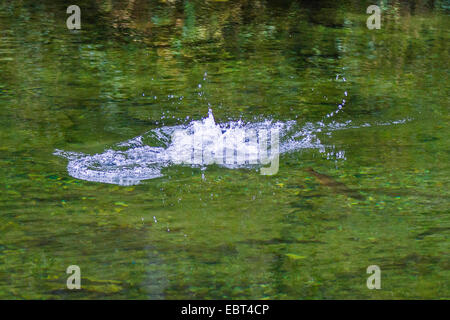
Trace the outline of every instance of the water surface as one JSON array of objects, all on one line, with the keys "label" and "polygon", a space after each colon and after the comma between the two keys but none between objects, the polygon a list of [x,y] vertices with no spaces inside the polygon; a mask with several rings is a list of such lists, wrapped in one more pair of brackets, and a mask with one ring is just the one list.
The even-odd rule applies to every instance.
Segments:
[{"label": "water surface", "polygon": [[[448,1],[389,2],[382,6],[382,29],[369,31],[366,26],[368,1],[199,1],[77,1],[82,11],[82,30],[69,32],[66,27],[66,4],[62,1],[1,2],[0,14],[0,298],[113,299],[360,299],[449,298],[449,292],[449,97],[449,36]],[[194,164],[173,139],[174,131],[184,138],[194,124],[202,124],[210,109],[215,119],[206,132],[227,128],[278,127],[283,134],[280,141],[279,170],[276,175],[260,175],[260,165],[223,166],[213,162]],[[82,290],[66,290],[67,266],[79,265],[82,273]],[[377,264],[382,270],[382,290],[368,290],[366,268]],[[339,189],[321,182],[307,167],[347,187]]]}]

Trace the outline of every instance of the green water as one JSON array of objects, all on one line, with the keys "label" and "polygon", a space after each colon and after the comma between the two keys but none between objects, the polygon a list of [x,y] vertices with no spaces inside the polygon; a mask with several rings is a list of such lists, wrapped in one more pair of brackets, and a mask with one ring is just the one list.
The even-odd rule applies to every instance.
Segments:
[{"label": "green water", "polygon": [[[359,1],[117,1],[76,1],[82,10],[81,31],[69,31],[66,26],[66,5],[64,1],[28,1],[0,2],[0,299],[131,299],[362,299],[449,298],[449,155],[449,4],[445,1],[383,1],[381,30],[368,30],[366,9],[370,2]],[[164,176],[131,187],[78,180],[67,174],[67,161],[52,154],[56,148],[93,154],[155,128],[188,123],[206,116],[210,107],[218,123],[241,119],[250,122],[268,119],[279,121],[316,122],[335,109],[346,98],[344,109],[331,120],[371,126],[336,131],[320,136],[322,142],[346,153],[340,157],[311,148],[281,155],[278,174],[264,177],[257,170],[208,167],[204,170],[187,166],[170,166],[163,170]],[[323,184],[306,170],[309,166],[362,195],[357,198]],[[81,290],[68,290],[66,269],[70,264],[81,267]],[[369,290],[366,285],[368,265],[380,266],[382,290]],[[393,125],[376,125],[399,120],[407,121]]]}]

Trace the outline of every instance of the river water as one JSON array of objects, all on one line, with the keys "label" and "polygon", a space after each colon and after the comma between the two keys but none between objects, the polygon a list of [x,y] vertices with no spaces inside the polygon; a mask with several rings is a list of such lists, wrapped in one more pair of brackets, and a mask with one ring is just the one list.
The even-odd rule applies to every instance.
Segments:
[{"label": "river water", "polygon": [[[449,1],[383,1],[380,30],[366,27],[368,1],[110,1],[76,1],[81,10],[81,30],[67,30],[66,4],[62,1],[1,2],[0,15],[0,298],[129,299],[358,299],[449,298],[449,101]],[[81,268],[81,290],[68,290],[66,268],[72,264]],[[369,290],[366,285],[368,266],[380,267],[382,290]],[[276,170],[267,175],[261,172],[276,162]]]}]

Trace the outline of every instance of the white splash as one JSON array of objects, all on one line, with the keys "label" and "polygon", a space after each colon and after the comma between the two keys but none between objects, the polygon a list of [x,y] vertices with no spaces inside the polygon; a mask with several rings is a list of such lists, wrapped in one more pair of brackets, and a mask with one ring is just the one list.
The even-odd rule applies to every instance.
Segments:
[{"label": "white splash", "polygon": [[[122,185],[132,185],[137,184],[144,180],[162,177],[161,169],[171,165],[186,165],[194,167],[202,167],[215,164],[232,169],[260,167],[268,163],[280,154],[307,148],[316,149],[323,154],[327,148],[339,155],[345,154],[345,150],[335,150],[334,146],[323,145],[316,134],[330,132],[347,128],[356,128],[364,126],[352,126],[351,121],[343,123],[332,122],[327,124],[321,121],[316,123],[309,122],[299,129],[295,121],[279,122],[268,121],[255,123],[245,123],[239,120],[216,125],[211,109],[207,118],[197,121],[193,121],[187,125],[164,127],[150,131],[142,135],[116,145],[102,153],[91,155],[80,153],[57,150],[53,154],[69,159],[67,169],[70,176],[83,180]],[[280,140],[279,148],[268,147],[270,132],[276,132]],[[144,143],[148,139],[155,141],[157,146],[151,146]]]},{"label": "white splash", "polygon": [[245,166],[249,164],[268,164],[276,154],[269,154],[268,137],[270,132],[279,134],[280,131],[286,131],[292,123],[272,122],[268,121],[260,123],[245,124],[241,121],[227,123],[220,125],[216,124],[211,110],[210,109],[208,117],[200,121],[194,121],[186,128],[173,130],[171,142],[164,154],[165,160],[175,164],[197,165],[204,166],[214,164],[225,166],[231,168],[235,168]]},{"label": "white splash", "polygon": [[[203,167],[208,165],[217,164],[231,169],[236,168],[259,166],[271,162],[273,158],[278,156],[279,151],[268,147],[270,132],[285,133],[295,122],[273,122],[269,121],[245,124],[241,121],[237,121],[220,124],[216,124],[211,109],[207,118],[182,126],[164,127],[150,131],[142,135],[116,145],[102,153],[91,155],[80,153],[57,150],[53,154],[69,159],[67,167],[69,175],[83,180],[124,185],[138,184],[142,180],[162,177],[161,169],[173,164]],[[143,141],[149,137],[155,139],[160,146],[147,146]]]}]

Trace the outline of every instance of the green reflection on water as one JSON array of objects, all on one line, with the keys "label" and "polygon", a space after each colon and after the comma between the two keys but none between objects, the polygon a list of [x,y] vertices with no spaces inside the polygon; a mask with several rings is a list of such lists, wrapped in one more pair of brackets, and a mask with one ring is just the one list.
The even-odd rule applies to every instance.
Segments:
[{"label": "green reflection on water", "polygon": [[[66,30],[66,4],[62,1],[1,3],[0,12],[0,298],[215,298],[290,299],[321,298],[448,298],[449,163],[448,2],[411,1],[407,4],[389,3],[383,7],[381,30],[367,30],[364,2],[263,1],[122,1],[95,1],[77,1],[82,10],[82,30],[74,32]],[[345,159],[310,150],[281,155],[278,175],[262,177],[256,170],[230,170],[213,166],[204,170],[175,166],[164,169],[165,177],[126,187],[81,181],[68,176],[65,161],[52,155],[56,148],[93,153],[157,127],[185,123],[205,116],[211,106],[218,123],[238,119],[255,121],[263,119],[309,121],[318,121],[346,98],[344,111],[332,119],[340,122],[369,123],[373,126],[339,131],[321,137],[323,142],[345,152]],[[365,196],[357,199],[325,185],[304,169],[309,166]],[[81,266],[82,291],[66,290],[66,267],[75,264]],[[382,269],[382,290],[368,290],[366,268],[374,263]],[[411,119],[402,125],[378,126],[373,125],[400,119]]]}]

